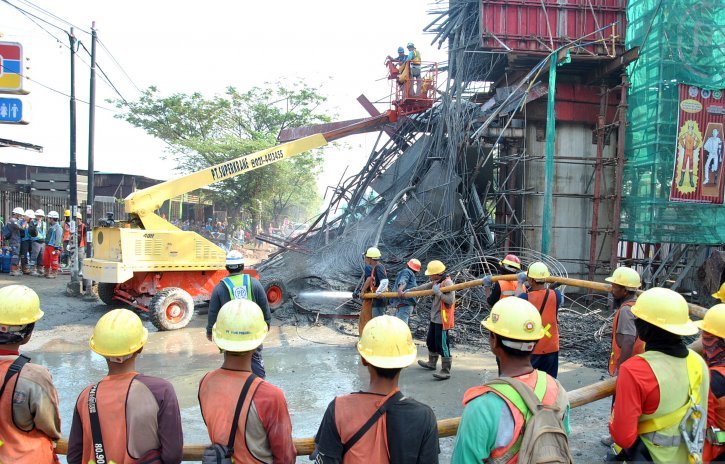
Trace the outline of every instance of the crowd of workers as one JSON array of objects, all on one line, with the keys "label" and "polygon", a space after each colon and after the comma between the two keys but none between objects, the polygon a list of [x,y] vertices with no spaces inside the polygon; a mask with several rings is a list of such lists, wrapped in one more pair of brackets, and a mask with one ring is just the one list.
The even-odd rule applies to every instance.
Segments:
[{"label": "crowd of workers", "polygon": [[[620,267],[607,279],[616,306],[609,371],[617,380],[609,426],[612,444],[610,460],[632,462],[720,462],[725,454],[725,314],[725,303],[711,307],[702,321],[692,322],[685,298],[670,289],[653,288],[636,295],[642,283],[636,270]],[[453,451],[452,463],[509,462],[573,462],[567,436],[571,432],[567,393],[558,381],[558,312],[562,295],[545,282],[550,270],[542,263],[533,263],[524,271],[518,257],[509,254],[500,263],[501,274],[516,274],[513,281],[484,276],[481,281],[493,306],[483,325],[498,366],[498,378],[467,390],[462,398],[464,407]],[[315,450],[311,458],[319,463],[437,463],[439,451],[437,420],[430,407],[404,395],[397,386],[403,369],[414,363],[417,353],[407,321],[419,290],[432,290],[433,299],[427,343],[429,359],[417,361],[423,368],[435,370],[440,356],[443,364],[435,378],[450,379],[451,357],[447,336],[455,321],[455,293],[444,263],[434,260],[425,265],[428,282],[419,285],[416,278],[422,264],[413,258],[395,280],[397,317],[388,315],[383,298],[365,298],[360,318],[361,331],[357,349],[370,380],[366,390],[335,398],[327,407],[315,438]],[[237,251],[227,256],[228,276],[214,289],[206,334],[222,353],[221,367],[206,374],[200,381],[198,399],[212,445],[205,450],[203,463],[238,462],[293,463],[296,455],[285,392],[266,381],[260,349],[269,329],[270,314],[260,282],[243,273],[244,260]],[[68,447],[68,463],[178,463],[183,457],[182,421],[175,392],[169,381],[137,372],[135,363],[149,336],[138,315],[126,309],[113,309],[98,320],[89,347],[107,360],[108,376],[82,390],[75,405]],[[43,316],[38,295],[26,286],[12,285],[0,289],[0,392],[0,462],[56,463],[54,444],[60,437],[58,397],[48,370],[18,352],[29,341],[36,322]],[[373,247],[364,253],[365,269],[359,292],[385,293],[389,280],[378,249]],[[682,337],[696,335],[702,328],[700,355],[686,346]],[[725,302],[725,286],[714,296]]]},{"label": "crowd of workers", "polygon": [[50,278],[56,278],[59,271],[61,254],[69,249],[73,229],[77,232],[79,261],[81,265],[85,254],[87,228],[79,211],[76,215],[74,227],[72,227],[70,210],[65,210],[62,222],[57,211],[49,211],[47,217],[43,209],[34,210],[17,207],[12,210],[11,216],[2,228],[2,238],[11,254],[11,262],[10,275],[15,276],[27,275]]}]

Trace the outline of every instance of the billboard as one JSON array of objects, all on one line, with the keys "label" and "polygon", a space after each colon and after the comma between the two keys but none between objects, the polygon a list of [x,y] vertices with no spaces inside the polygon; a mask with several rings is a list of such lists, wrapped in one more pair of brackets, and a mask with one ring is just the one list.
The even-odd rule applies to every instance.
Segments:
[{"label": "billboard", "polygon": [[22,45],[15,42],[0,42],[0,93],[10,93],[19,94],[28,93],[23,91],[22,85],[23,53]]}]

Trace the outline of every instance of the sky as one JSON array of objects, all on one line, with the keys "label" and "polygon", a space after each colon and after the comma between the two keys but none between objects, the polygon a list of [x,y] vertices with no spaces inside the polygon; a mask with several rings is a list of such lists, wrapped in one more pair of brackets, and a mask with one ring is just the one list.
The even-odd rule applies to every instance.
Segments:
[{"label": "sky", "polygon": [[[280,0],[272,1],[139,1],[109,2],[93,0],[54,1],[46,0],[0,0],[0,40],[21,42],[30,67],[26,74],[38,83],[25,81],[30,94],[21,98],[30,109],[30,125],[0,125],[0,137],[44,146],[42,153],[11,148],[0,148],[0,161],[53,166],[69,166],[69,98],[38,84],[69,94],[70,54],[65,33],[39,21],[45,31],[10,5],[15,5],[65,29],[71,26],[38,10],[37,6],[88,32],[94,20],[99,37],[111,55],[99,46],[98,63],[126,100],[138,99],[140,89],[156,85],[162,94],[201,92],[210,97],[231,85],[243,90],[269,82],[303,80],[329,98],[325,110],[342,120],[368,116],[355,99],[363,92],[382,111],[388,108],[390,88],[383,63],[386,56],[396,54],[397,47],[414,41],[424,61],[445,61],[447,52],[429,44],[434,37],[422,30],[433,18],[427,12],[441,7],[431,0],[305,1]],[[119,96],[99,77],[97,84],[95,171],[132,173],[160,179],[176,177],[174,160],[165,158],[166,144],[114,117],[118,111],[105,100]],[[347,176],[361,169],[377,137],[376,133],[345,138],[345,148],[327,147],[324,170],[318,185],[323,193],[327,185],[336,184],[347,166]],[[78,101],[78,168],[87,168],[88,138],[88,104]],[[88,101],[89,83],[88,56],[82,48],[76,59],[76,95],[79,100]],[[76,30],[77,37],[90,50],[90,34]]]}]

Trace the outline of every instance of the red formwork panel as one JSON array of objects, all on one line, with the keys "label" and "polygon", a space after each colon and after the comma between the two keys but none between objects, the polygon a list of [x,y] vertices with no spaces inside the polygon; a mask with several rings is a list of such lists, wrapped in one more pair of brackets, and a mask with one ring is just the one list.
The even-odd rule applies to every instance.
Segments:
[{"label": "red formwork panel", "polygon": [[507,47],[513,50],[548,52],[561,46],[569,44],[581,38],[582,47],[570,50],[574,53],[612,55],[615,48],[617,54],[621,54],[626,24],[626,0],[481,0],[481,27],[483,48],[501,50]]}]

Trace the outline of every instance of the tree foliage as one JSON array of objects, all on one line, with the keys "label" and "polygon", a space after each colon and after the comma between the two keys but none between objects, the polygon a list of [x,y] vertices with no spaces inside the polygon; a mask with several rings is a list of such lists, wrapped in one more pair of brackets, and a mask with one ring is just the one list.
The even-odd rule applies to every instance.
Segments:
[{"label": "tree foliage", "polygon": [[[154,85],[145,90],[136,102],[116,101],[118,107],[125,110],[119,117],[131,124],[166,142],[179,170],[186,174],[276,145],[277,134],[283,129],[331,121],[330,117],[319,112],[319,105],[326,100],[316,90],[298,82],[288,86],[278,83],[253,88],[245,92],[229,86],[224,94],[208,98],[199,93],[179,93],[163,97]],[[296,207],[308,216],[314,213],[320,202],[316,181],[322,165],[321,153],[316,151],[278,162],[210,186],[215,204],[227,210],[230,220],[239,221],[243,212],[255,222],[261,216],[263,222],[276,219],[291,207]]]}]

